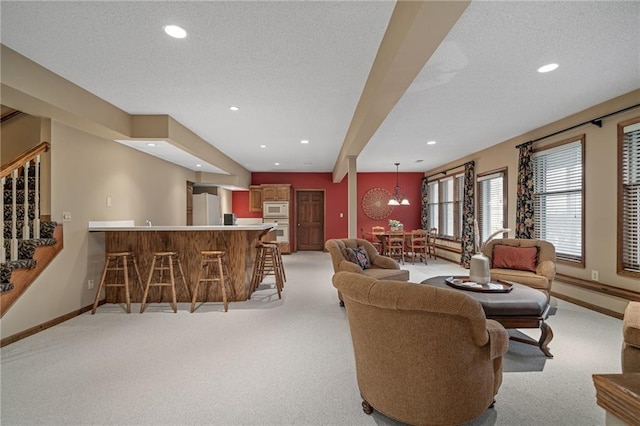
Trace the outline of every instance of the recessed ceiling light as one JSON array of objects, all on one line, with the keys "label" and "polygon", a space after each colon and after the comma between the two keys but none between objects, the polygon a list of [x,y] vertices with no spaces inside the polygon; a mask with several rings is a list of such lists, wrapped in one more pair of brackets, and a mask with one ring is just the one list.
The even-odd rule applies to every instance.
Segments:
[{"label": "recessed ceiling light", "polygon": [[427,145],[435,145],[437,142],[433,140],[429,141],[428,140]]},{"label": "recessed ceiling light", "polygon": [[171,37],[181,39],[186,37],[187,36],[187,32],[182,28],[178,26],[174,25],[167,25],[163,27],[164,31]]},{"label": "recessed ceiling light", "polygon": [[275,163],[273,164],[277,166],[278,166],[281,164],[277,162]]},{"label": "recessed ceiling light", "polygon": [[154,143],[147,143],[147,146],[151,147],[155,147],[157,145]]},{"label": "recessed ceiling light", "polygon": [[309,142],[309,140],[301,140],[300,143],[303,144],[308,144]]},{"label": "recessed ceiling light", "polygon": [[552,71],[558,68],[559,65],[555,63],[551,63],[543,66],[537,69],[539,70],[536,70],[540,73],[544,73]]},{"label": "recessed ceiling light", "polygon": [[200,164],[196,164],[197,169],[198,168],[202,167],[202,165]]},{"label": "recessed ceiling light", "polygon": [[228,108],[232,111],[238,111],[239,109],[239,107],[235,106],[231,106]]},{"label": "recessed ceiling light", "polygon": [[266,148],[266,145],[260,145],[260,148]]}]

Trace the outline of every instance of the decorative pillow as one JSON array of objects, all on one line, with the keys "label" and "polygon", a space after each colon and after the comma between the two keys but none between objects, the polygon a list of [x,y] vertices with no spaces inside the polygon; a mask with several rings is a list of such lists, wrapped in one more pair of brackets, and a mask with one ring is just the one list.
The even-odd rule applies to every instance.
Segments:
[{"label": "decorative pillow", "polygon": [[352,248],[344,247],[340,250],[342,250],[343,257],[347,260],[353,263],[357,264],[357,261],[355,255]]},{"label": "decorative pillow", "polygon": [[353,249],[352,250],[355,256],[356,262],[362,269],[367,269],[371,266],[370,260],[365,248],[360,246]]},{"label": "decorative pillow", "polygon": [[535,272],[538,258],[539,247],[516,247],[505,245],[496,244],[493,249],[492,262],[492,268],[521,270]]}]

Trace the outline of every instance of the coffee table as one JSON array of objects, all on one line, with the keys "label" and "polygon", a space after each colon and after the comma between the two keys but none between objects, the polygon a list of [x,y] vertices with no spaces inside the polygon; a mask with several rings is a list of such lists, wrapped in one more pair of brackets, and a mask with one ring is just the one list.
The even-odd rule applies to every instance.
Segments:
[{"label": "coffee table", "polygon": [[546,356],[552,358],[548,345],[553,338],[552,328],[544,321],[548,318],[549,306],[546,295],[542,292],[527,286],[510,281],[505,281],[512,285],[512,291],[505,293],[480,292],[461,290],[452,287],[446,284],[444,279],[449,276],[435,276],[420,283],[456,291],[461,291],[478,301],[482,305],[486,318],[497,321],[506,328],[540,328],[541,335],[538,341],[512,336],[511,340],[529,344],[537,345]]}]

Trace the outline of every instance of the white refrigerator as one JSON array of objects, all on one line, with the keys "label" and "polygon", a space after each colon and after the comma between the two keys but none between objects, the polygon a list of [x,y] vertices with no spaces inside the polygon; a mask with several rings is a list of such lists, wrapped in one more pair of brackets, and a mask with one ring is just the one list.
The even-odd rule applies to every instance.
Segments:
[{"label": "white refrigerator", "polygon": [[193,225],[221,225],[221,215],[220,204],[218,196],[216,195],[205,193],[193,194]]}]

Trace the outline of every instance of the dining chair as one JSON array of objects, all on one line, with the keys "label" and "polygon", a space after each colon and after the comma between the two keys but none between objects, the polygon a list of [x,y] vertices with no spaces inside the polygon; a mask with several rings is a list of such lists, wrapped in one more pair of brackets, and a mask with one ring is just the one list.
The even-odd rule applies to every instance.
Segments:
[{"label": "dining chair", "polygon": [[438,233],[438,229],[434,227],[433,227],[429,229],[429,230],[427,246],[427,253],[428,257],[432,257],[437,260],[436,249],[436,240]]},{"label": "dining chair", "polygon": [[383,254],[385,248],[380,238],[378,235],[384,234],[385,230],[386,229],[382,226],[372,226],[371,230],[372,238],[372,243],[378,252],[384,255],[386,254],[384,252]]},{"label": "dining chair", "polygon": [[408,248],[407,253],[410,253],[412,261],[412,264],[415,264],[415,258],[417,255],[419,259],[423,259],[425,264],[427,263],[427,231],[422,229],[418,229],[416,230],[412,230],[411,233]]},{"label": "dining chair", "polygon": [[389,231],[388,245],[388,256],[400,260],[402,264],[404,264],[405,250],[405,233],[403,229]]},{"label": "dining chair", "polygon": [[362,239],[369,241],[374,247],[378,253],[382,254],[383,248],[382,242],[380,240],[373,232],[369,233],[365,232],[364,228],[360,227],[361,236],[361,240]]}]

